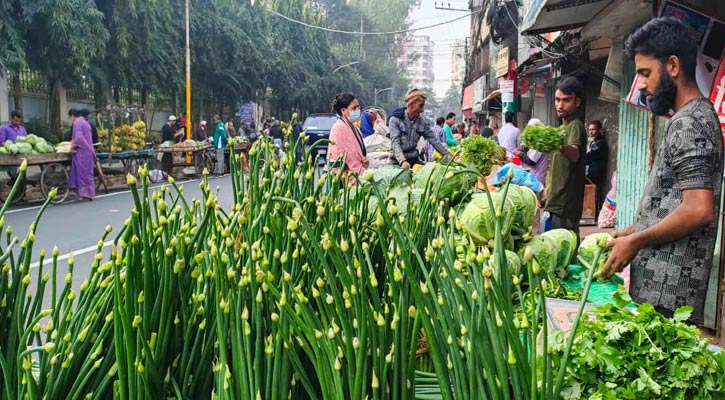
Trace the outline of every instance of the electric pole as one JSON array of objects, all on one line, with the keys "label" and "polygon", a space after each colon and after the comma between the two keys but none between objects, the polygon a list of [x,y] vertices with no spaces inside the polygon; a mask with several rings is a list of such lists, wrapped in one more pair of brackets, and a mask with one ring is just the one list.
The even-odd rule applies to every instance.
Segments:
[{"label": "electric pole", "polygon": [[[189,35],[190,27],[190,0],[185,0],[185,26],[186,30],[185,35],[185,82],[186,86],[185,90],[186,94],[186,139],[189,140],[192,136],[192,126],[191,103],[191,90],[190,57],[190,33]],[[192,159],[191,154],[189,151],[186,155],[186,163],[191,165]]]}]

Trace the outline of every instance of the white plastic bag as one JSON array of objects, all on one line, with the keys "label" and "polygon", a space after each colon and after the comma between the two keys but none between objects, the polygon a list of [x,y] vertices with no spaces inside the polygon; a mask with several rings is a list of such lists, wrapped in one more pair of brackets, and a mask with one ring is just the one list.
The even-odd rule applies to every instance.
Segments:
[{"label": "white plastic bag", "polygon": [[392,148],[391,140],[387,137],[381,134],[376,133],[365,138],[364,137],[364,142],[366,149],[368,153],[385,152],[390,152]]}]

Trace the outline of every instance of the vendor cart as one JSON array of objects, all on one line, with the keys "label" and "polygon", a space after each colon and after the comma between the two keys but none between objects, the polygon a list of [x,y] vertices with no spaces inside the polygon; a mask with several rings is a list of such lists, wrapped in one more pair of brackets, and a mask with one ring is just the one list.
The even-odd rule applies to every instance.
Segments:
[{"label": "vendor cart", "polygon": [[123,171],[124,175],[130,174],[137,174],[138,168],[152,161],[154,153],[152,149],[146,149],[144,150],[129,150],[115,153],[101,152],[96,154],[97,159],[99,160],[101,164],[109,164],[115,161],[119,161],[123,166]]},{"label": "vendor cart", "polygon": [[[27,166],[37,166],[41,169],[39,184],[41,192],[44,198],[47,198],[50,190],[55,187],[58,191],[52,203],[61,203],[67,198],[69,190],[69,175],[68,171],[71,161],[72,153],[51,153],[45,154],[5,155],[0,155],[0,171],[5,171],[10,175],[12,183],[17,177],[17,170],[23,161],[23,159],[27,159]],[[12,201],[14,203],[20,201],[23,197],[27,184],[26,178],[24,179],[19,188]]]},{"label": "vendor cart", "polygon": [[[171,146],[158,146],[153,150],[160,161],[162,155],[168,154],[172,156],[171,167],[188,167],[193,166],[195,170],[196,175],[201,175],[205,167],[209,172],[213,171],[214,162],[208,153],[210,146],[205,143],[199,143],[195,145],[191,145],[179,144]],[[192,158],[192,163],[189,164],[185,162],[174,161],[174,159],[178,159],[183,157],[186,153],[190,153]]]}]

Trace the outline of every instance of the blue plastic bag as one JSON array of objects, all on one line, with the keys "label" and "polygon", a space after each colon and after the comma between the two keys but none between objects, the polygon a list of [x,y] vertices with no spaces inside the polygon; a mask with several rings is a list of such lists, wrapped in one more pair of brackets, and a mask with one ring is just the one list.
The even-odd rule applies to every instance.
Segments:
[{"label": "blue plastic bag", "polygon": [[538,195],[543,189],[543,185],[531,174],[520,167],[512,163],[508,163],[499,169],[492,180],[492,184],[497,185],[504,182],[510,170],[513,170],[513,176],[511,183],[521,186],[527,187],[534,191]]}]

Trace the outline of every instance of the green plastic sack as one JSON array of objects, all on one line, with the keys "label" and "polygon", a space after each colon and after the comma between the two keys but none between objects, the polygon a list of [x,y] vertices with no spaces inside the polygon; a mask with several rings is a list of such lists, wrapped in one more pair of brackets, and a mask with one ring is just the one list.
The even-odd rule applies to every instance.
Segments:
[{"label": "green plastic sack", "polygon": [[[586,300],[597,305],[614,304],[613,298],[613,294],[617,291],[618,287],[624,285],[624,280],[615,274],[610,281],[598,281],[592,282],[589,293]],[[583,290],[586,277],[584,268],[578,265],[569,265],[568,270],[568,278],[559,282],[568,290],[572,292]]]}]

